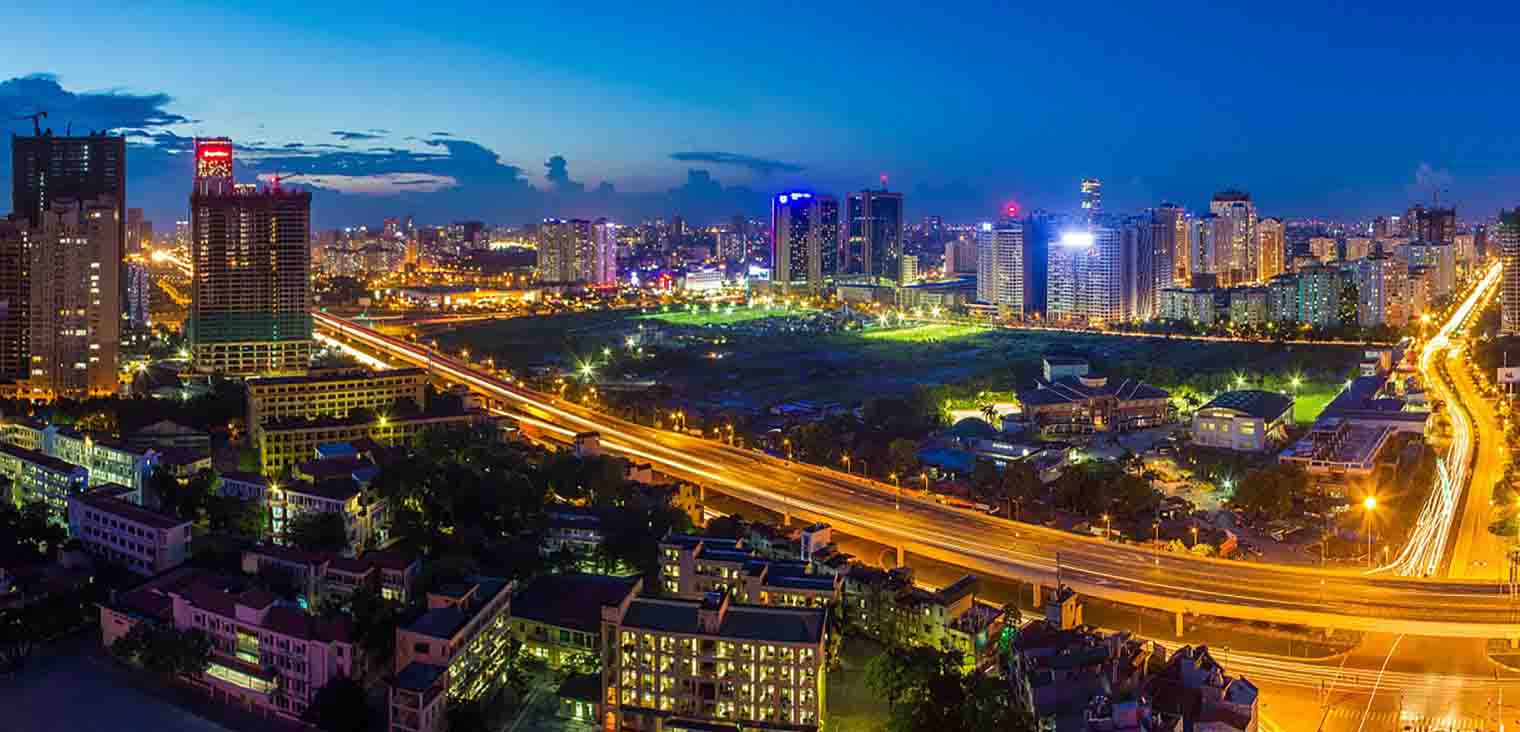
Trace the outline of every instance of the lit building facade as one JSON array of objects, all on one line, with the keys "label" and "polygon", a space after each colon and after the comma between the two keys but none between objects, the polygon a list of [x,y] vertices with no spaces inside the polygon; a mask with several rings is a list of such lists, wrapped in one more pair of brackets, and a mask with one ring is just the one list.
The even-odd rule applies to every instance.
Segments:
[{"label": "lit building facade", "polygon": [[1080,184],[1080,208],[1086,222],[1090,225],[1096,223],[1102,212],[1102,181],[1095,178],[1084,178]]},{"label": "lit building facade", "polygon": [[68,519],[70,536],[79,540],[89,553],[111,563],[123,566],[137,574],[151,576],[171,569],[183,563],[189,556],[192,534],[192,522],[149,510],[121,498],[117,494],[130,494],[125,486],[108,486],[104,488],[68,497]]},{"label": "lit building facade", "polygon": [[1117,229],[1102,227],[1096,229],[1067,231],[1050,246],[1048,257],[1048,281],[1046,317],[1053,322],[1088,324],[1110,323],[1123,319],[1122,238]]},{"label": "lit building facade", "polygon": [[0,219],[0,381],[22,382],[30,377],[29,323],[31,302],[30,297],[31,233],[26,220],[14,214]]},{"label": "lit building facade", "polygon": [[1259,279],[1259,256],[1257,234],[1257,213],[1248,193],[1232,189],[1215,193],[1210,203],[1210,212],[1217,217],[1216,266],[1214,271],[1231,284],[1241,284]]},{"label": "lit building facade", "polygon": [[998,306],[1000,311],[1021,318],[1025,311],[1024,295],[1025,291],[1025,247],[1023,226],[1019,221],[1005,220],[995,224],[988,222],[979,224],[977,232],[977,301]]},{"label": "lit building facade", "polygon": [[1284,224],[1279,218],[1266,217],[1258,220],[1256,233],[1257,261],[1257,281],[1265,282],[1287,271],[1286,257],[1287,253]]},{"label": "lit building facade", "polygon": [[649,732],[660,730],[711,730],[715,724],[730,728],[787,730],[793,732],[817,730],[826,716],[825,690],[828,611],[821,609],[743,605],[731,602],[726,594],[716,593],[700,599],[631,598],[622,606],[603,606],[602,637],[608,640],[602,654],[603,729]]},{"label": "lit building facade", "polygon": [[253,429],[269,420],[328,416],[345,417],[353,410],[364,409],[379,414],[400,400],[407,399],[419,407],[423,404],[428,376],[423,368],[407,368],[375,371],[360,369],[337,370],[298,376],[247,379],[247,427]]},{"label": "lit building facade", "polygon": [[504,579],[472,576],[461,583],[448,585],[426,595],[426,612],[410,624],[396,629],[394,675],[389,679],[388,704],[390,732],[440,732],[447,728],[447,711],[450,701],[474,701],[490,697],[505,685],[512,641],[510,619],[512,588]]},{"label": "lit building facade", "polygon": [[121,324],[121,206],[115,197],[106,194],[90,199],[53,198],[42,214],[31,248],[29,338],[30,381],[33,388],[51,396],[77,399],[111,395],[118,389],[117,364]]},{"label": "lit building facade", "polygon": [[41,452],[0,442],[0,475],[8,479],[11,487],[11,500],[19,505],[31,502],[40,502],[46,505],[51,519],[61,525],[67,524],[68,498],[83,493],[88,487],[88,469],[69,463]]},{"label": "lit building facade", "polygon": [[838,273],[840,258],[839,232],[840,216],[838,201],[830,196],[805,192],[791,192],[777,195],[772,199],[772,286],[783,292],[806,291],[819,291]]},{"label": "lit building facade", "polygon": [[844,219],[839,228],[842,239],[839,275],[859,275],[872,282],[891,282],[902,284],[899,261],[903,254],[903,193],[869,189],[851,193],[846,197]]},{"label": "lit building facade", "polygon": [[192,358],[197,371],[237,376],[300,373],[308,368],[313,352],[310,279],[311,259],[310,192],[270,188],[233,184],[232,142],[226,138],[196,139],[196,177],[191,199],[191,260],[194,271],[190,312],[185,324]]},{"label": "lit building facade", "polygon": [[1501,302],[1501,333],[1505,335],[1520,335],[1520,209],[1501,211],[1499,222],[1492,235],[1496,243],[1503,267],[1500,298]]}]

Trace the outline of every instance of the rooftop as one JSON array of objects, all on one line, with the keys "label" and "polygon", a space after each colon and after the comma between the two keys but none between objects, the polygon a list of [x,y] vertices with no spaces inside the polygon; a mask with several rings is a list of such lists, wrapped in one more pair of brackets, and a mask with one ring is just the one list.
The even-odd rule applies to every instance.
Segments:
[{"label": "rooftop", "polygon": [[86,469],[41,452],[6,443],[0,442],[0,452],[21,460],[32,463],[57,472],[72,473],[77,470],[81,471]]},{"label": "rooftop", "polygon": [[[826,623],[826,611],[819,609],[730,604],[724,612],[717,636],[729,638],[788,643],[817,643],[822,639]],[[703,636],[698,620],[703,601],[641,597],[633,600],[623,618],[622,626],[632,628]]]},{"label": "rooftop", "polygon": [[1169,396],[1168,392],[1132,378],[1116,381],[1103,377],[1090,375],[1085,377],[1067,376],[1048,382],[1040,381],[1035,389],[1025,389],[1018,392],[1019,400],[1026,405],[1039,406],[1074,402],[1103,397],[1113,397],[1121,401],[1144,399],[1164,399]]},{"label": "rooftop", "polygon": [[637,586],[637,579],[593,574],[574,573],[541,576],[513,595],[512,616],[588,633],[599,633],[602,606],[620,604]]},{"label": "rooftop", "polygon": [[415,692],[422,692],[427,690],[447,671],[447,667],[412,661],[394,677],[394,683],[396,687]]},{"label": "rooftop", "polygon": [[1236,412],[1247,416],[1261,419],[1267,422],[1273,422],[1292,409],[1293,401],[1291,397],[1275,392],[1260,390],[1240,390],[1224,392],[1199,409],[1201,410],[1220,409]]},{"label": "rooftop", "polygon": [[413,376],[426,376],[426,370],[421,368],[388,369],[387,370],[369,371],[357,369],[318,374],[253,378],[246,380],[246,385],[250,390],[266,387],[284,385],[314,384],[349,381],[357,379],[367,380],[390,377]]},{"label": "rooftop", "polygon": [[81,503],[97,510],[111,514],[126,520],[156,529],[168,530],[183,526],[187,526],[192,522],[147,509],[115,497],[114,492],[93,491],[71,497]]},{"label": "rooftop", "polygon": [[410,625],[406,630],[434,638],[449,639],[463,627],[484,607],[489,604],[502,592],[507,590],[509,584],[505,579],[484,577],[470,577],[467,584],[446,587],[434,593],[462,598],[473,587],[476,591],[474,597],[465,609],[447,607],[430,609]]}]

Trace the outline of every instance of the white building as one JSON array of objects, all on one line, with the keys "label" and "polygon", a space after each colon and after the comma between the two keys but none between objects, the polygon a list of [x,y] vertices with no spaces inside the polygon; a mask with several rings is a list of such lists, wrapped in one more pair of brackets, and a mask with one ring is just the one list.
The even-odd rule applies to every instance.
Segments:
[{"label": "white building", "polygon": [[1022,316],[1024,310],[1024,266],[1025,244],[1022,224],[1016,221],[1005,221],[994,224],[987,221],[979,225],[977,235],[977,299],[981,302],[998,306],[1000,311]]},{"label": "white building", "polygon": [[123,486],[108,486],[68,498],[69,534],[80,541],[88,552],[109,562],[121,565],[138,574],[151,576],[180,565],[188,558],[192,535],[192,522],[143,508],[117,496],[128,495],[130,490]]},{"label": "white building", "polygon": [[1275,392],[1256,390],[1243,390],[1223,393],[1197,411],[1194,416],[1192,428],[1194,445],[1244,452],[1263,452],[1286,439],[1287,431],[1292,422],[1294,401],[1291,397]]},{"label": "white building", "polygon": [[1083,324],[1111,323],[1122,319],[1123,290],[1121,272],[1122,237],[1117,229],[1101,227],[1088,230],[1074,230],[1065,232],[1049,247],[1047,283],[1047,317],[1050,321]]}]

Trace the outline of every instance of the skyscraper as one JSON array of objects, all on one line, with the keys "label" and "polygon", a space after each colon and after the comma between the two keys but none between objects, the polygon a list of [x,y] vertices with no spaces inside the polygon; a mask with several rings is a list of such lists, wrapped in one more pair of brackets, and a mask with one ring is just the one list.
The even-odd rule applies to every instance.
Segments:
[{"label": "skyscraper", "polygon": [[1128,217],[1121,229],[1120,271],[1121,283],[1121,318],[1128,320],[1144,320],[1153,317],[1158,304],[1156,282],[1156,250],[1153,240],[1152,220],[1150,216]]},{"label": "skyscraper", "polygon": [[830,196],[801,192],[779,194],[772,200],[772,284],[785,292],[803,289],[818,289],[838,272],[840,256],[839,234],[840,228],[838,201]]},{"label": "skyscraper", "polygon": [[1353,266],[1352,270],[1358,299],[1357,308],[1358,323],[1363,326],[1389,325],[1401,326],[1407,323],[1410,314],[1407,299],[1408,265],[1388,254],[1379,252],[1360,259]]},{"label": "skyscraper", "polygon": [[845,219],[842,223],[842,259],[839,275],[861,275],[869,281],[899,282],[899,262],[903,252],[903,195],[883,189],[849,193],[847,197]]},{"label": "skyscraper", "polygon": [[1092,325],[1114,322],[1123,318],[1122,239],[1120,230],[1104,227],[1065,231],[1049,249],[1048,283],[1046,316],[1050,321]]},{"label": "skyscraper", "polygon": [[1021,318],[1025,313],[1025,262],[1024,233],[1022,223],[1006,219],[997,223],[986,222],[979,224],[977,235],[977,299],[982,302],[999,306],[999,312]]},{"label": "skyscraper", "polygon": [[31,251],[30,230],[24,217],[13,214],[0,220],[0,381],[21,381],[27,379],[30,373],[29,359],[30,281]]},{"label": "skyscraper", "polygon": [[33,233],[35,237],[31,248],[29,338],[30,379],[33,387],[58,397],[78,399],[94,396],[107,396],[115,392],[122,300],[120,291],[122,212],[119,202],[113,194],[102,194],[83,200],[48,195],[49,203]]},{"label": "skyscraper", "polygon": [[1286,249],[1284,225],[1280,219],[1269,217],[1258,219],[1256,236],[1257,262],[1257,281],[1264,282],[1286,271]]},{"label": "skyscraper", "polygon": [[[119,207],[126,203],[126,168],[125,137],[93,133],[85,136],[13,136],[12,141],[12,190],[13,212],[25,218],[30,227],[39,228],[54,199],[67,198],[83,201],[111,195]],[[126,222],[123,216],[118,216],[117,242],[126,241]]]},{"label": "skyscraper", "polygon": [[280,189],[277,181],[267,188],[234,184],[233,145],[229,138],[198,138],[195,142],[195,180],[191,196],[190,249],[194,272],[191,309],[185,326],[195,367],[200,372],[244,376],[299,373],[307,370],[313,351],[310,280],[310,192]]},{"label": "skyscraper", "polygon": [[1501,335],[1520,335],[1520,208],[1501,212],[1498,225],[1489,233],[1497,245],[1503,267],[1501,287]]},{"label": "skyscraper", "polygon": [[1095,178],[1084,178],[1080,184],[1081,198],[1080,205],[1083,216],[1088,224],[1095,223],[1102,212],[1102,182]]},{"label": "skyscraper", "polygon": [[1210,204],[1210,212],[1219,218],[1218,240],[1215,244],[1217,254],[1215,272],[1232,284],[1241,284],[1259,279],[1256,229],[1257,225],[1257,213],[1248,193],[1228,188],[1214,195]]}]

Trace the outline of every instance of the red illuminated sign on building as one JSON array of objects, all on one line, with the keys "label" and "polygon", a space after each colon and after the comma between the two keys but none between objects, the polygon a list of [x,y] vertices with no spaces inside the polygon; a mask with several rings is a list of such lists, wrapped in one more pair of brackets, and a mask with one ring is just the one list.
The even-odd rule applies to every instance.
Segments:
[{"label": "red illuminated sign on building", "polygon": [[196,138],[195,143],[196,177],[200,179],[219,179],[232,180],[233,146],[230,138]]}]

